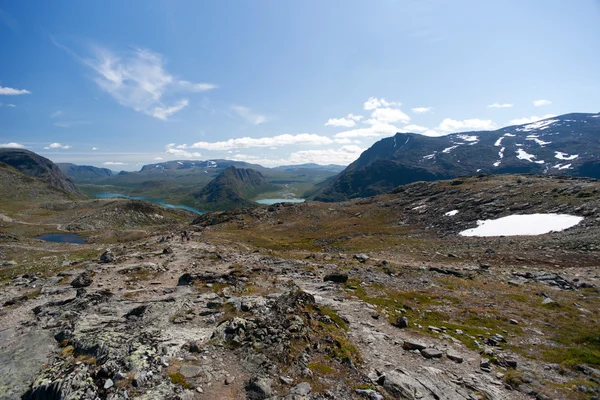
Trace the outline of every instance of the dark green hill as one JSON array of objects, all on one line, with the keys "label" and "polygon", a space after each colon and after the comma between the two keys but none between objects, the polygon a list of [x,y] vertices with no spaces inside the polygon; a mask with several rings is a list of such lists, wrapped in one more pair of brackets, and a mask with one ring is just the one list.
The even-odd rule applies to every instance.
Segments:
[{"label": "dark green hill", "polygon": [[38,179],[50,185],[65,191],[79,197],[86,197],[75,185],[72,180],[65,175],[58,167],[58,166],[48,159],[30,151],[21,149],[3,149],[0,149],[0,161],[15,168],[24,174]]},{"label": "dark green hill", "polygon": [[234,165],[225,170],[203,188],[199,191],[194,193],[185,200],[184,203],[197,209],[204,211],[227,210],[240,207],[254,206],[257,204],[249,199],[256,197],[260,193],[279,189],[278,187],[269,183],[261,173],[250,169],[236,168]]},{"label": "dark green hill", "polygon": [[70,163],[56,163],[56,164],[62,172],[74,181],[79,183],[88,181],[99,178],[106,178],[112,176],[113,174],[111,170],[106,168],[99,168],[91,166],[83,166],[77,165]]}]

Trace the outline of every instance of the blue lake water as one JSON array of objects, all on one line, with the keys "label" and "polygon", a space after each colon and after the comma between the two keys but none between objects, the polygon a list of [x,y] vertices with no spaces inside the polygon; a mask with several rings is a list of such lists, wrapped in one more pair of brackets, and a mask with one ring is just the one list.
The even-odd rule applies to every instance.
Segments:
[{"label": "blue lake water", "polygon": [[305,201],[305,199],[262,199],[260,200],[256,200],[257,203],[262,204],[270,205],[272,204],[285,202],[296,203],[301,203]]},{"label": "blue lake water", "polygon": [[200,215],[204,214],[204,213],[191,207],[183,205],[175,205],[163,202],[162,199],[146,197],[144,196],[130,196],[122,194],[116,193],[110,193],[99,193],[94,195],[95,197],[102,198],[113,198],[117,197],[129,199],[134,200],[140,200],[152,202],[160,205],[166,208],[182,209],[190,211]]},{"label": "blue lake water", "polygon": [[52,233],[50,234],[43,234],[35,237],[35,239],[51,242],[67,243],[82,244],[87,244],[86,238],[73,234]]}]

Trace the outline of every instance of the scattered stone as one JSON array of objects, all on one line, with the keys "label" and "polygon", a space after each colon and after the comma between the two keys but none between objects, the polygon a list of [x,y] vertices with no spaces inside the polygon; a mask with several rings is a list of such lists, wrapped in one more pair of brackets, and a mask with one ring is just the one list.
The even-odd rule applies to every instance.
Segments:
[{"label": "scattered stone", "polygon": [[104,384],[104,386],[103,386],[105,390],[109,389],[114,386],[114,382],[110,379],[107,379]]},{"label": "scattered stone", "polygon": [[79,288],[86,287],[91,285],[93,281],[89,273],[86,271],[79,275],[71,282],[71,286],[75,288]]},{"label": "scattered stone", "polygon": [[491,363],[489,359],[487,358],[481,358],[480,365],[480,369],[486,372],[491,372]]},{"label": "scattered stone", "polygon": [[454,351],[450,350],[448,350],[446,354],[447,358],[457,363],[461,363],[463,362],[463,358],[461,355]]},{"label": "scattered stone", "polygon": [[273,392],[271,379],[264,377],[254,377],[247,383],[245,387],[247,394],[247,399],[266,399],[272,396]]},{"label": "scattered stone", "polygon": [[290,389],[290,393],[299,395],[304,396],[308,395],[311,391],[311,387],[309,383],[307,382],[302,382]]},{"label": "scattered stone", "polygon": [[415,340],[405,340],[402,345],[403,349],[408,350],[422,350],[427,348],[427,346],[423,343],[419,341]]},{"label": "scattered stone", "polygon": [[202,370],[202,368],[198,366],[194,365],[183,365],[180,369],[180,373],[186,378],[192,378],[198,376]]},{"label": "scattered stone", "polygon": [[510,319],[509,322],[509,323],[514,325],[518,325],[519,323],[518,321],[514,319]]},{"label": "scattered stone", "polygon": [[409,324],[408,319],[407,317],[403,316],[397,318],[395,325],[396,326],[399,328],[407,328]]},{"label": "scattered stone", "polygon": [[115,260],[115,256],[114,255],[110,249],[108,249],[103,253],[101,254],[100,259],[103,263],[110,263],[114,261]]},{"label": "scattered stone", "polygon": [[371,389],[357,389],[354,391],[358,394],[371,400],[383,400],[386,398],[379,393]]},{"label": "scattered stone", "polygon": [[348,281],[348,275],[347,273],[339,272],[335,272],[330,274],[329,274],[324,277],[324,281],[328,281],[338,283],[344,283]]},{"label": "scattered stone", "polygon": [[170,246],[165,248],[164,248],[162,252],[162,254],[173,254],[173,250]]},{"label": "scattered stone", "polygon": [[366,254],[362,253],[360,254],[358,254],[354,255],[354,258],[359,261],[359,262],[364,263],[369,260],[369,258]]},{"label": "scattered stone", "polygon": [[198,393],[204,393],[203,389],[201,388],[203,387],[197,387],[196,390]]},{"label": "scattered stone", "polygon": [[235,377],[233,376],[227,376],[225,379],[224,384],[226,385],[230,385],[235,381]]},{"label": "scattered stone", "polygon": [[552,299],[548,297],[545,297],[543,301],[542,300],[542,305],[549,305],[557,303]]},{"label": "scattered stone", "polygon": [[437,358],[441,358],[443,354],[442,352],[436,349],[432,348],[426,348],[421,350],[421,354],[424,355],[422,356],[428,359]]},{"label": "scattered stone", "polygon": [[279,379],[282,384],[290,385],[295,381],[292,378],[285,376],[280,376]]}]

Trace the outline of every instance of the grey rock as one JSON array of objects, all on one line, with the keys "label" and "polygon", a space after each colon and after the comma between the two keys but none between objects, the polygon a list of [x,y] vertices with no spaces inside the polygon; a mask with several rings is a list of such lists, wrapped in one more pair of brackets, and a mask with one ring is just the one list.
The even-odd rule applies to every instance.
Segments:
[{"label": "grey rock", "polygon": [[371,389],[357,389],[354,391],[358,394],[371,400],[383,400],[386,398],[379,393],[378,392]]},{"label": "grey rock", "polygon": [[106,390],[109,389],[114,386],[114,382],[110,379],[107,379],[104,384],[103,388]]},{"label": "grey rock", "polygon": [[554,304],[555,302],[554,300],[548,297],[547,297],[542,301],[542,305],[547,305]]},{"label": "grey rock", "polygon": [[108,249],[103,253],[101,254],[100,259],[103,263],[109,263],[114,261],[115,260],[115,256],[114,255],[110,249]]},{"label": "grey rock", "polygon": [[491,363],[489,359],[487,358],[482,358],[480,362],[480,368],[488,372],[491,370]]},{"label": "grey rock", "polygon": [[292,385],[291,384],[295,381],[292,378],[284,376],[280,376],[279,379],[282,384]]},{"label": "grey rock", "polygon": [[83,273],[79,275],[71,282],[71,286],[75,288],[79,288],[86,287],[91,285],[93,281],[89,273],[87,272],[83,272]]},{"label": "grey rock", "polygon": [[369,258],[366,254],[362,253],[360,254],[353,255],[355,256],[353,257],[359,261],[359,262],[364,263],[369,260]]},{"label": "grey rock", "polygon": [[421,354],[424,355],[422,356],[428,359],[437,358],[441,358],[443,354],[442,352],[436,349],[432,348],[426,348],[421,350]]},{"label": "grey rock", "polygon": [[463,357],[455,351],[449,350],[446,354],[448,359],[449,359],[457,363],[462,363],[463,361]]},{"label": "grey rock", "polygon": [[264,377],[253,377],[246,385],[246,391],[247,399],[252,400],[263,400],[268,398],[272,396],[273,392],[271,379]]},{"label": "grey rock", "polygon": [[311,391],[312,390],[310,384],[307,382],[302,382],[295,386],[290,390],[290,393],[299,395],[304,396],[308,395]]},{"label": "grey rock", "polygon": [[402,345],[403,349],[408,350],[422,350],[428,347],[423,343],[419,341],[415,340],[405,340]]},{"label": "grey rock", "polygon": [[202,370],[202,368],[198,366],[192,365],[185,365],[180,368],[180,373],[186,378],[192,378],[198,376]]},{"label": "grey rock", "polygon": [[324,281],[328,281],[338,283],[344,283],[348,281],[348,274],[343,272],[336,272],[329,274],[324,277]]},{"label": "grey rock", "polygon": [[396,326],[399,328],[407,328],[409,324],[408,319],[408,318],[404,316],[401,316],[397,318],[395,325]]}]

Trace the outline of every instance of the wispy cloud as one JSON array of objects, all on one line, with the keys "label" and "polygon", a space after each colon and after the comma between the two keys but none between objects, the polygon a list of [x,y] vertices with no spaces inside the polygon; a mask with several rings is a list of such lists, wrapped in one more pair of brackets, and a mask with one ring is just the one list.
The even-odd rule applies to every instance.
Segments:
[{"label": "wispy cloud", "polygon": [[164,120],[189,105],[188,98],[173,98],[174,95],[183,91],[190,92],[203,92],[217,88],[217,85],[210,83],[196,83],[181,79],[177,79],[165,69],[166,61],[162,55],[147,49],[137,48],[129,52],[118,54],[106,48],[98,46],[92,46],[90,50],[91,56],[87,57],[82,57],[52,38],[55,45],[66,51],[95,72],[94,80],[98,87],[107,93],[121,105],[153,117]]},{"label": "wispy cloud", "polygon": [[24,89],[15,89],[13,88],[0,86],[0,95],[16,95],[30,94],[32,93],[28,90]]},{"label": "wispy cloud", "polygon": [[324,124],[325,126],[342,127],[352,127],[356,125],[356,121],[361,121],[364,117],[361,115],[348,114],[347,117],[339,118],[331,118]]},{"label": "wispy cloud", "polygon": [[231,107],[238,115],[252,124],[257,125],[267,122],[267,116],[263,115],[253,112],[250,108],[243,106],[235,105]]},{"label": "wispy cloud", "polygon": [[497,102],[486,106],[489,108],[510,108],[514,107],[514,104],[508,103],[497,103]]},{"label": "wispy cloud", "polygon": [[357,159],[364,150],[358,146],[354,145],[348,145],[335,149],[303,150],[291,153],[287,158],[269,158],[243,154],[236,154],[229,157],[234,160],[256,163],[269,167],[283,165],[295,165],[307,163],[314,163],[322,165],[332,164],[345,165],[349,164]]},{"label": "wispy cloud", "polygon": [[121,162],[107,161],[102,164],[104,165],[112,166],[125,165],[130,165],[127,163]]},{"label": "wispy cloud", "polygon": [[373,111],[371,115],[372,119],[365,121],[369,123],[373,124],[380,123],[408,122],[411,118],[401,110],[396,108],[378,108]]},{"label": "wispy cloud", "polygon": [[0,144],[0,148],[26,148],[26,146],[22,144],[14,142],[9,142],[11,143],[6,143]]},{"label": "wispy cloud", "polygon": [[240,138],[230,139],[226,141],[216,142],[198,142],[191,145],[190,148],[199,148],[209,150],[221,151],[225,150],[258,147],[278,147],[290,145],[312,145],[319,146],[332,144],[334,141],[328,137],[314,134],[303,133],[294,135],[286,134],[271,137],[255,138],[246,137]]},{"label": "wispy cloud", "polygon": [[60,143],[55,142],[43,148],[47,150],[52,149],[69,149],[73,147],[69,145],[63,145]]},{"label": "wispy cloud", "polygon": [[508,126],[515,125],[519,125],[531,123],[546,119],[555,117],[557,115],[553,114],[548,114],[541,116],[537,116],[525,117],[511,120],[508,122]]},{"label": "wispy cloud", "polygon": [[59,110],[56,111],[50,115],[50,119],[51,118],[53,119],[58,117],[62,115],[63,115],[63,111]]},{"label": "wispy cloud", "polygon": [[459,120],[455,120],[450,118],[445,118],[439,126],[438,129],[445,132],[457,132],[471,130],[492,130],[496,128],[496,126],[492,120],[472,119]]},{"label": "wispy cloud", "polygon": [[89,121],[57,121],[52,125],[63,128],[68,128],[79,125],[84,125],[92,123]]},{"label": "wispy cloud", "polygon": [[416,108],[411,108],[411,111],[418,114],[423,114],[432,111],[432,107],[414,107]]},{"label": "wispy cloud", "polygon": [[99,149],[96,147],[92,147],[92,151],[96,151]]},{"label": "wispy cloud", "polygon": [[197,158],[201,157],[201,153],[197,152],[191,152],[184,149],[189,147],[185,144],[181,145],[177,145],[174,143],[165,145],[165,153],[172,155],[176,157],[185,158]]},{"label": "wispy cloud", "polygon": [[13,104],[7,103],[8,104],[2,103],[0,103],[0,107],[7,107],[16,108],[17,106]]},{"label": "wispy cloud", "polygon": [[551,104],[551,100],[541,99],[539,100],[534,100],[532,103],[535,107],[539,107],[549,105]]}]

